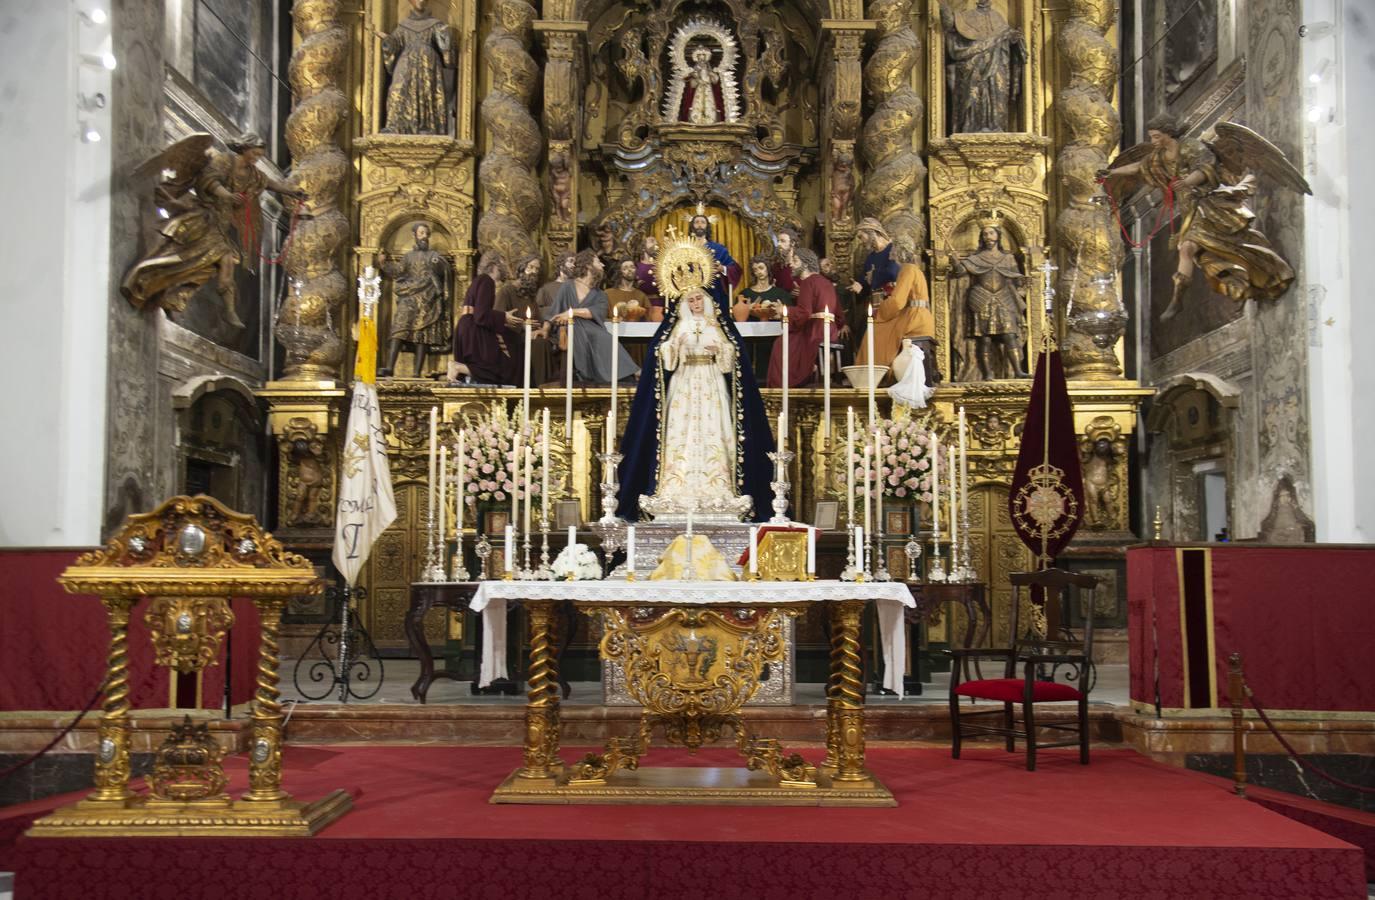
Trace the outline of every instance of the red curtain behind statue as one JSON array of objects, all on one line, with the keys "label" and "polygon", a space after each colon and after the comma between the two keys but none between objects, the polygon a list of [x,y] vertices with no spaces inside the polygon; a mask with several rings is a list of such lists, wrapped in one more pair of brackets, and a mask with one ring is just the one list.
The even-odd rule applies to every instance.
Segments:
[{"label": "red curtain behind statue", "polygon": [[[109,635],[105,609],[97,597],[67,594],[55,578],[85,550],[0,550],[0,711],[27,710],[73,710],[85,707],[105,676]],[[167,670],[153,665],[153,649],[142,617],[148,601],[142,600],[134,607],[130,623],[129,646],[130,696],[134,708],[165,708],[172,702],[171,676]],[[257,614],[250,600],[235,599],[232,606],[237,621],[232,631],[231,701],[236,704],[250,700],[254,689],[259,632]],[[203,672],[200,694],[202,708],[220,708],[223,698],[225,646],[220,646],[219,663]],[[194,705],[194,695],[181,697],[181,706]]]},{"label": "red curtain behind statue", "polygon": [[1143,546],[1127,552],[1131,699],[1147,705],[1155,704],[1155,672],[1159,673],[1159,702],[1163,709],[1206,709],[1227,705],[1227,657],[1240,652],[1248,682],[1261,706],[1274,710],[1375,712],[1375,616],[1371,613],[1370,584],[1375,583],[1375,548],[1360,546],[1269,547],[1260,545],[1224,544],[1187,547]]}]

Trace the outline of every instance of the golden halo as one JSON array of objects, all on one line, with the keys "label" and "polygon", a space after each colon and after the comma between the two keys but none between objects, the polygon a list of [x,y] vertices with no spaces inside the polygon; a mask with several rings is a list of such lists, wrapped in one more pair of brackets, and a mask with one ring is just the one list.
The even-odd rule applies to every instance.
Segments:
[{"label": "golden halo", "polygon": [[717,264],[715,257],[703,239],[690,236],[678,236],[675,228],[670,227],[656,263],[655,276],[660,292],[666,299],[676,300],[694,288],[709,289],[716,277]]}]

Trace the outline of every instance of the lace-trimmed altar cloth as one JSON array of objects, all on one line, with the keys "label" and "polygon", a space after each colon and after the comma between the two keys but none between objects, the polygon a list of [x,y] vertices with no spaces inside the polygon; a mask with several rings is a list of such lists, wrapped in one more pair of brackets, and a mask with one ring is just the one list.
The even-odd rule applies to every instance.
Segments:
[{"label": "lace-trimmed altar cloth", "polygon": [[883,687],[903,696],[903,674],[906,667],[906,645],[903,630],[903,607],[917,606],[907,586],[899,582],[876,582],[854,583],[829,580],[806,582],[659,581],[652,582],[598,581],[481,581],[469,607],[482,615],[483,643],[479,684],[486,688],[494,679],[510,677],[505,657],[508,601],[537,600],[596,602],[637,602],[656,607],[705,604],[747,607],[775,604],[857,600],[874,601],[877,610],[884,666]]}]

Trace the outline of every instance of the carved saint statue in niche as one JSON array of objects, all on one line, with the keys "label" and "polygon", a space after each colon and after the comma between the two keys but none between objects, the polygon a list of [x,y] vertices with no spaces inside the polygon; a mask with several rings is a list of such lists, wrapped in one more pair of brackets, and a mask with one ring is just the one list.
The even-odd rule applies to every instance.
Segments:
[{"label": "carved saint statue in niche", "polygon": [[949,255],[952,283],[951,304],[955,350],[960,359],[957,372],[959,381],[986,381],[1001,378],[1027,378],[1022,348],[1025,313],[1022,285],[1026,281],[1015,256],[1003,249],[1001,228],[992,224],[981,227],[979,250],[966,256]]},{"label": "carved saint statue in niche", "polygon": [[409,0],[411,12],[390,35],[376,32],[382,43],[382,62],[391,76],[386,96],[384,133],[412,135],[447,135],[452,133],[453,103],[456,81],[456,56],[450,27],[427,12],[428,0]]},{"label": "carved saint statue in niche", "polygon": [[385,251],[378,253],[377,262],[382,275],[393,280],[394,305],[388,342],[386,367],[378,375],[392,376],[403,345],[412,345],[415,355],[415,377],[423,377],[425,360],[429,352],[442,352],[449,347],[450,337],[447,309],[448,303],[449,268],[444,256],[430,246],[431,227],[423,222],[413,225],[414,247],[398,260],[390,258]]},{"label": "carved saint statue in niche", "polygon": [[991,0],[978,0],[973,8],[954,14],[944,1],[939,7],[945,35],[949,133],[1006,132],[1012,130],[1012,112],[1021,95],[1023,72],[1027,59],[1026,41],[1019,30],[1010,27],[1005,18],[991,6]]},{"label": "carved saint statue in niche", "polygon": [[698,125],[710,125],[737,121],[739,114],[739,94],[734,72],[739,53],[734,35],[721,23],[710,20],[694,19],[683,24],[675,33],[671,41],[669,57],[673,69],[663,107],[663,115],[666,120]]}]

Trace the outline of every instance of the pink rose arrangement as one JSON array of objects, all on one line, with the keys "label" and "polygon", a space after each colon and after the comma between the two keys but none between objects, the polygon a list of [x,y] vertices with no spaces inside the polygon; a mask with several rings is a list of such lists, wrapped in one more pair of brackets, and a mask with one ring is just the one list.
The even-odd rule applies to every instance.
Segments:
[{"label": "pink rose arrangement", "polygon": [[[879,420],[878,427],[880,446],[876,458],[871,457],[869,477],[872,483],[877,478],[884,496],[901,500],[928,502],[932,501],[931,452],[931,433],[918,422],[910,418],[902,421]],[[862,497],[864,488],[863,443],[850,448],[850,464],[854,467],[856,496]],[[872,440],[872,431],[867,437]]]},{"label": "pink rose arrangement", "polygon": [[[512,461],[516,432],[515,424],[504,415],[498,414],[488,417],[468,418],[464,425],[465,454],[464,491],[469,502],[485,502],[510,503],[514,491],[521,500],[525,498],[524,467],[523,459],[513,469]],[[541,492],[540,464],[540,430],[537,426],[529,444],[535,453],[532,469],[532,498],[539,499]]]}]

